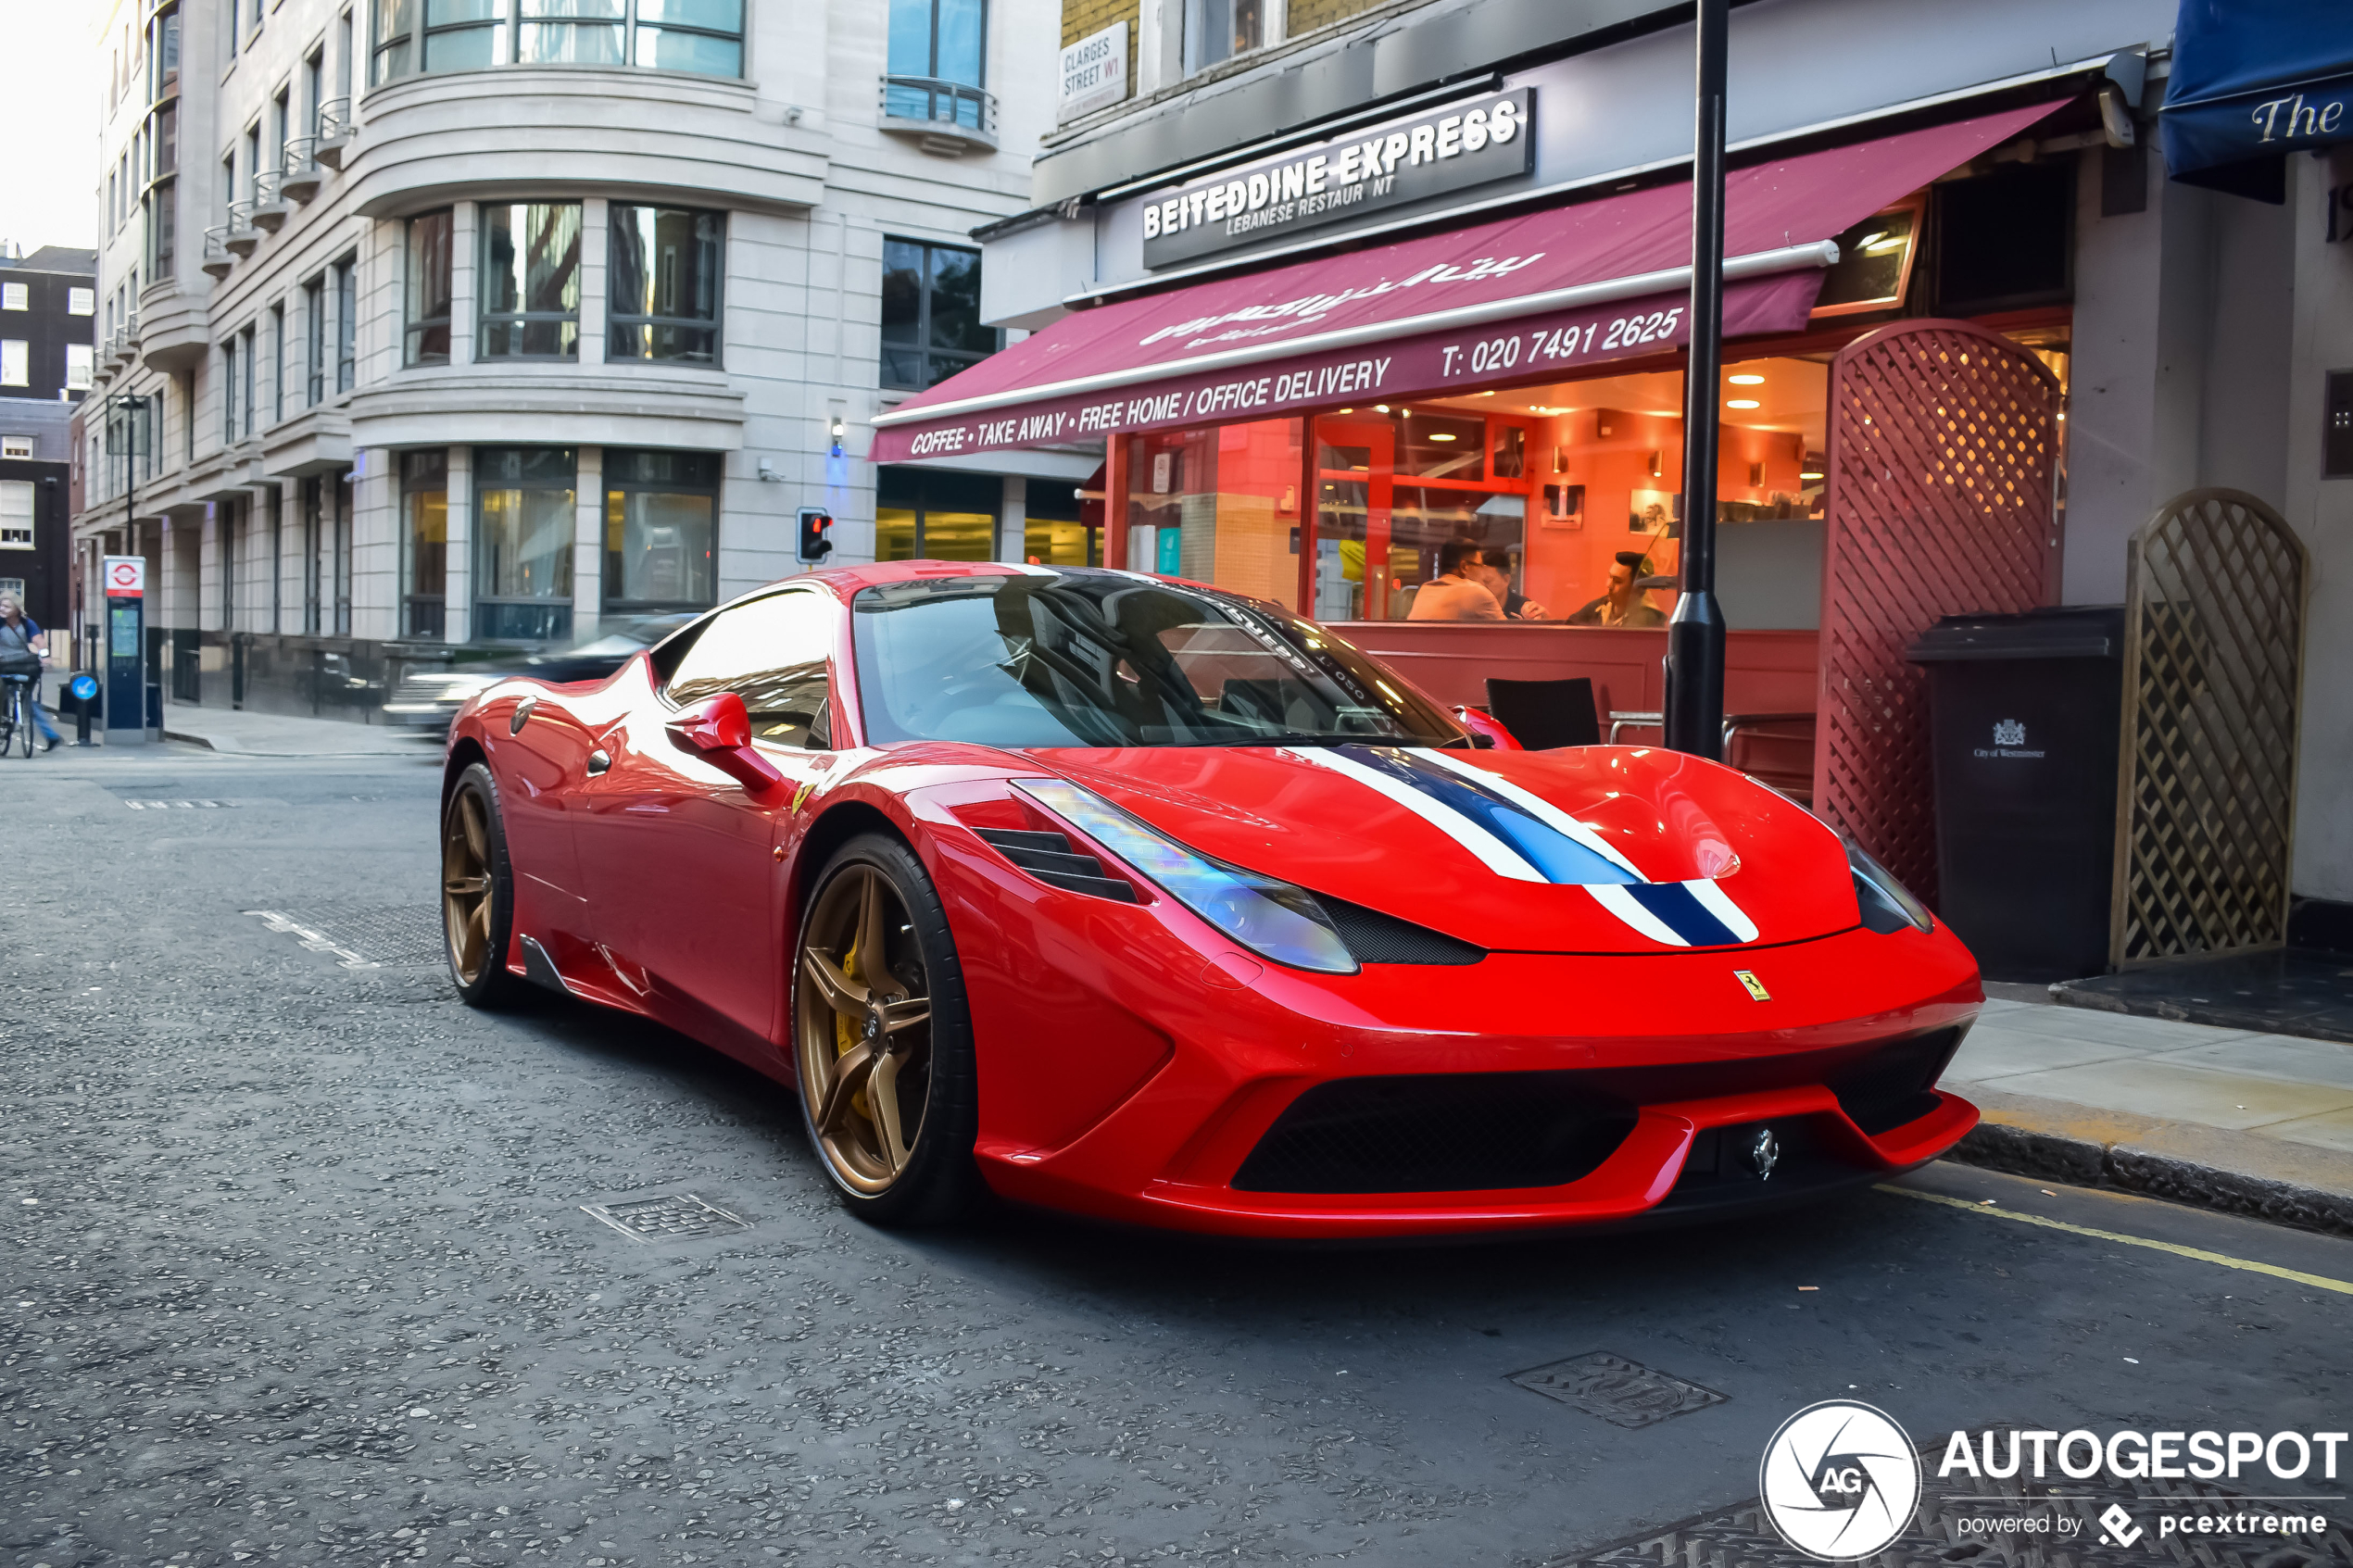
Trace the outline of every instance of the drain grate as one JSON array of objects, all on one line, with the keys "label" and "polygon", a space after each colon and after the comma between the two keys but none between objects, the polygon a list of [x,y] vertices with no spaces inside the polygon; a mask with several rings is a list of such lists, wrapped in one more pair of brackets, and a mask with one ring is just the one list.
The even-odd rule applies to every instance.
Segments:
[{"label": "drain grate", "polygon": [[[2320,1509],[2308,1499],[2289,1504],[2300,1518],[2326,1518],[2327,1529],[2297,1535],[2218,1532],[2197,1536],[2194,1551],[2160,1536],[2159,1518],[2206,1516],[2230,1523],[2284,1513],[2279,1500],[2248,1496],[2197,1481],[2071,1479],[2051,1486],[2029,1480],[1934,1476],[1941,1449],[1921,1454],[1929,1486],[1909,1530],[1867,1562],[1869,1568],[2178,1568],[2186,1563],[2212,1568],[2333,1568],[2353,1559],[2353,1543],[2340,1508]],[[1780,1537],[1756,1499],[1618,1541],[1583,1555],[1555,1560],[1552,1568],[1681,1568],[1696,1562],[1717,1568],[1809,1568],[1822,1561],[1799,1552]],[[2030,1529],[2001,1528],[2003,1519],[2028,1521]]]},{"label": "drain grate", "polygon": [[603,1204],[581,1205],[583,1210],[634,1240],[646,1243],[727,1235],[749,1229],[749,1223],[692,1193]]},{"label": "drain grate", "polygon": [[440,910],[434,906],[371,905],[346,902],[306,905],[296,910],[256,909],[245,911],[262,920],[271,931],[293,935],[305,948],[335,954],[343,967],[356,969],[437,964],[446,960]]},{"label": "drain grate", "polygon": [[1597,1352],[1552,1363],[1512,1375],[1513,1383],[1624,1428],[1639,1428],[1725,1401],[1728,1396],[1616,1356]]}]

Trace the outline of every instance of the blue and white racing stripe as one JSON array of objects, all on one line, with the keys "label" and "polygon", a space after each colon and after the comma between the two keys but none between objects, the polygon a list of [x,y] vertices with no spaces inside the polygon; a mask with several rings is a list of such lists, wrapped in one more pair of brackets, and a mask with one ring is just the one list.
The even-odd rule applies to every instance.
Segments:
[{"label": "blue and white racing stripe", "polygon": [[1611,914],[1642,935],[1668,947],[1714,947],[1756,941],[1758,929],[1717,882],[1707,879],[1655,884],[1592,830],[1534,793],[1455,756],[1431,748],[1351,745],[1328,748],[1282,748],[1292,759],[1348,776],[1412,812],[1453,839],[1500,875],[1516,881],[1582,886]]}]

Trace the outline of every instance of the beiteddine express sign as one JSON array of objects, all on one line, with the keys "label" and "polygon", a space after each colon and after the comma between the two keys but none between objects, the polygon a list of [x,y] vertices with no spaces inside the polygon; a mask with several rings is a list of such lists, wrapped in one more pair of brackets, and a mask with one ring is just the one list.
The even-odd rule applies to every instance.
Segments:
[{"label": "beiteddine express sign", "polygon": [[1153,269],[1309,230],[1329,223],[1529,173],[1533,161],[1533,88],[1523,88],[1464,100],[1210,175],[1150,194],[1142,207],[1144,263]]}]

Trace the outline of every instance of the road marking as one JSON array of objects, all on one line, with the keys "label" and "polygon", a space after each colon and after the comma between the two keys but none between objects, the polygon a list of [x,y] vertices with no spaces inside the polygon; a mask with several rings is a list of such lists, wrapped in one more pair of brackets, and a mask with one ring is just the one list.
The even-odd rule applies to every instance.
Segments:
[{"label": "road marking", "polygon": [[2008,1220],[2108,1241],[2149,1248],[2225,1267],[2269,1275],[2353,1297],[2352,1283],[2182,1245],[2083,1226],[1941,1195],[1922,1192],[1888,1184],[1876,1184],[1877,1190],[1956,1208],[1970,1213]]}]

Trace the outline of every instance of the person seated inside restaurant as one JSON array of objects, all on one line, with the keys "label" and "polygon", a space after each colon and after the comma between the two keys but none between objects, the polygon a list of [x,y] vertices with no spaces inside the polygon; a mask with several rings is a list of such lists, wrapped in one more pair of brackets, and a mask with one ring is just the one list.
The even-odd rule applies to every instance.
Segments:
[{"label": "person seated inside restaurant", "polygon": [[1586,604],[1569,618],[1569,624],[1637,627],[1654,627],[1666,625],[1667,615],[1646,602],[1636,587],[1636,580],[1651,575],[1650,562],[1640,551],[1617,551],[1608,575],[1608,587],[1604,595]]},{"label": "person seated inside restaurant", "polygon": [[1512,552],[1508,547],[1491,546],[1480,555],[1479,579],[1502,603],[1505,619],[1529,621],[1549,620],[1549,616],[1541,605],[1530,601],[1512,586],[1516,562]]},{"label": "person seated inside restaurant", "polygon": [[1490,571],[1481,559],[1481,546],[1474,541],[1455,540],[1440,546],[1437,574],[1418,588],[1407,618],[1411,621],[1504,621],[1505,611],[1496,591],[1488,586],[1483,574]]}]

